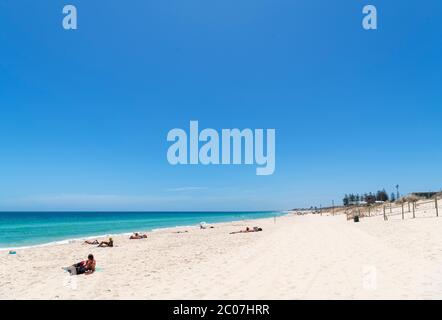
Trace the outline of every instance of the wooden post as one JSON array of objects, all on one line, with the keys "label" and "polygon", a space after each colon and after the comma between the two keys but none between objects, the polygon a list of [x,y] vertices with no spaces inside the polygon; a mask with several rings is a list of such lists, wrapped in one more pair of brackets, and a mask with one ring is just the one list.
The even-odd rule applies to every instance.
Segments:
[{"label": "wooden post", "polygon": [[413,202],[413,218],[415,218],[415,202]]},{"label": "wooden post", "polygon": [[408,212],[410,212],[410,202],[408,200]]},{"label": "wooden post", "polygon": [[388,220],[386,218],[386,207],[384,204],[383,209],[383,213],[384,221]]},{"label": "wooden post", "polygon": [[439,216],[438,213],[438,201],[437,196],[436,194],[435,200],[436,214],[437,218]]},{"label": "wooden post", "polygon": [[392,203],[390,201],[390,213],[392,213]]},{"label": "wooden post", "polygon": [[402,220],[404,220],[404,202],[402,202]]},{"label": "wooden post", "polygon": [[368,209],[368,214],[370,218],[371,215],[371,206],[369,206]]}]

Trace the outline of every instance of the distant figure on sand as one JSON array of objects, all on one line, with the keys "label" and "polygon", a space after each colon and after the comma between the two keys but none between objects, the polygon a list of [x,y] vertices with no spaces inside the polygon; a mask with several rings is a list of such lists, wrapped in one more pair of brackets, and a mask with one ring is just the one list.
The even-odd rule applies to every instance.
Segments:
[{"label": "distant figure on sand", "polygon": [[262,228],[257,227],[253,227],[253,229],[251,229],[248,227],[247,226],[245,230],[235,231],[237,232],[232,232],[229,234],[245,233],[258,232],[262,231]]},{"label": "distant figure on sand", "polygon": [[86,261],[82,261],[73,265],[72,266],[63,268],[64,270],[69,272],[72,275],[78,275],[83,274],[87,275],[92,273],[95,271],[96,263],[92,254],[88,254],[88,258]]},{"label": "distant figure on sand", "polygon": [[83,243],[93,245],[98,245],[99,244],[98,240],[91,241],[87,240]]},{"label": "distant figure on sand", "polygon": [[130,235],[130,239],[140,239],[147,238],[147,235],[145,234],[141,235],[138,233],[134,233],[131,237]]},{"label": "distant figure on sand", "polygon": [[211,226],[207,226],[206,222],[201,222],[200,225],[200,229],[206,229],[210,228],[211,229],[215,227]]},{"label": "distant figure on sand", "polygon": [[113,247],[113,239],[111,238],[109,238],[109,241],[103,241],[97,246],[100,247]]}]

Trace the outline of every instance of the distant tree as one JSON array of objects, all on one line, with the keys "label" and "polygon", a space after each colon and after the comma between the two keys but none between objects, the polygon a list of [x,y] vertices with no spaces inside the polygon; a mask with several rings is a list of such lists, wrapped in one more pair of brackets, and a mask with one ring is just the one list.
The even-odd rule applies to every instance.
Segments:
[{"label": "distant tree", "polygon": [[396,197],[394,193],[391,193],[390,200],[391,202],[395,202],[396,201]]},{"label": "distant tree", "polygon": [[385,202],[389,200],[389,197],[386,191],[385,190],[384,188],[383,190],[377,191],[376,196],[376,200],[379,201],[383,201]]},{"label": "distant tree", "polygon": [[346,206],[350,205],[349,204],[349,197],[346,193],[343,200],[343,205]]},{"label": "distant tree", "polygon": [[376,194],[376,201],[381,201],[381,191],[377,191]]},{"label": "distant tree", "polygon": [[389,197],[388,194],[384,188],[382,191],[382,194],[385,200],[382,201],[389,201]]},{"label": "distant tree", "polygon": [[369,204],[374,204],[376,200],[376,196],[371,193],[366,197],[366,200],[365,201]]},{"label": "distant tree", "polygon": [[355,202],[356,200],[356,196],[354,194],[350,194],[349,198],[350,202]]}]

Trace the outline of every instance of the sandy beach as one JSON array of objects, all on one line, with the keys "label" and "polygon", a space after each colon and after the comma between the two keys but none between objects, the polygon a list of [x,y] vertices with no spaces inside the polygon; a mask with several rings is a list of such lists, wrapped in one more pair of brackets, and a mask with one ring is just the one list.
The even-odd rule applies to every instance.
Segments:
[{"label": "sandy beach", "polygon": [[[128,240],[127,236],[114,237],[116,246],[112,248],[99,248],[79,242],[18,250],[16,256],[0,251],[0,299],[417,299],[442,299],[442,247],[441,218],[431,217],[431,207],[429,216],[402,220],[395,215],[387,221],[383,221],[382,216],[363,218],[359,224],[347,220],[345,215],[289,215],[277,218],[215,224],[215,228],[201,230],[196,227],[150,232],[146,240]],[[91,275],[70,276],[60,268],[85,259],[88,253],[93,253],[97,261],[98,271]],[[242,234],[228,234],[246,227],[261,226],[262,232]],[[188,230],[188,233],[176,233],[177,230]]]}]

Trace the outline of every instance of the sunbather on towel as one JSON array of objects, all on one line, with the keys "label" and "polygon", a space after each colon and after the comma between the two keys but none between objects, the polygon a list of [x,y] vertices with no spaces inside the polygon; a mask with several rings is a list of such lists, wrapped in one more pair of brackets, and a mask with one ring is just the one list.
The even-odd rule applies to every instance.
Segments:
[{"label": "sunbather on towel", "polygon": [[262,231],[262,228],[257,227],[253,227],[253,229],[252,229],[248,227],[245,228],[247,229],[234,232],[229,233],[231,234],[244,233],[257,232]]},{"label": "sunbather on towel", "polygon": [[100,247],[113,247],[113,239],[111,238],[109,238],[109,241],[103,241],[97,246]]},{"label": "sunbather on towel", "polygon": [[130,236],[130,239],[140,239],[147,238],[147,235],[145,234],[140,235],[139,233],[134,233],[134,235]]},{"label": "sunbather on towel", "polygon": [[63,269],[67,271],[72,275],[76,275],[85,274],[87,275],[92,273],[95,271],[96,263],[92,254],[88,254],[88,259],[75,264],[69,267],[63,268]]},{"label": "sunbather on towel", "polygon": [[91,241],[87,240],[83,243],[93,245],[99,244],[98,240]]}]

